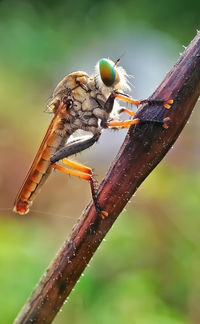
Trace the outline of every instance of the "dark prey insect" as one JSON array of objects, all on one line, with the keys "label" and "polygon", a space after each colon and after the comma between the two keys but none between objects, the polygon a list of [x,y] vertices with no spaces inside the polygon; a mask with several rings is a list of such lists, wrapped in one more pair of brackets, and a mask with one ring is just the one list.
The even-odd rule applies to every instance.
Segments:
[{"label": "dark prey insect", "polygon": [[[132,99],[125,94],[129,89],[126,72],[122,67],[118,66],[119,59],[115,63],[108,59],[101,59],[96,65],[94,74],[90,76],[84,72],[78,71],[68,75],[58,84],[53,93],[52,99],[48,107],[53,112],[54,116],[49,126],[29,171],[15,201],[14,207],[14,211],[23,214],[28,213],[29,209],[38,193],[53,169],[56,169],[63,172],[86,180],[90,183],[93,200],[97,212],[103,218],[109,214],[105,211],[103,211],[97,200],[95,181],[91,169],[87,167],[67,159],[68,157],[84,150],[93,145],[99,138],[104,128],[129,128],[132,124],[137,124],[141,121],[134,117],[134,112],[120,106],[117,100],[122,100],[128,102],[137,106],[144,103],[158,104],[169,110],[174,100],[144,100],[140,101]],[[90,137],[78,137],[72,138],[74,134],[79,130],[89,132]],[[119,115],[122,111],[133,117],[131,120],[119,121]],[[165,127],[167,127],[166,122],[169,118],[159,121]],[[67,166],[71,167],[71,170],[57,163],[61,161]]]}]

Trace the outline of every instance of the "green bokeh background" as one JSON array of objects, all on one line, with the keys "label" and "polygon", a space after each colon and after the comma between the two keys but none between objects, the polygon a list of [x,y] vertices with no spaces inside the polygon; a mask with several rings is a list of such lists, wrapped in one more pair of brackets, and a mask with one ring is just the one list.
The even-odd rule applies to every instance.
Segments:
[{"label": "green bokeh background", "polygon": [[[93,1],[89,0],[75,1],[28,1],[0,1],[0,216],[0,323],[7,324],[12,322],[57,250],[71,230],[81,211],[90,200],[90,192],[87,184],[57,173],[53,174],[37,199],[30,214],[24,217],[15,216],[12,211],[13,200],[31,162],[51,117],[43,112],[49,97],[57,82],[65,75],[76,70],[84,70],[91,73],[96,62],[102,57],[121,58],[121,63],[129,73],[135,75],[133,93],[135,97],[142,98],[149,96],[178,58],[183,49],[196,34],[196,29],[200,28],[200,1],[170,1]],[[200,166],[199,133],[200,117],[198,102],[196,108],[181,136],[168,155],[143,184],[121,215],[107,236],[64,306],[54,321],[55,324],[73,323],[90,324],[111,323],[163,324],[200,323],[200,285],[199,281],[200,265]],[[79,160],[95,168],[99,181],[103,177],[124,138],[126,131],[119,134],[106,131],[97,147],[81,154]]]}]

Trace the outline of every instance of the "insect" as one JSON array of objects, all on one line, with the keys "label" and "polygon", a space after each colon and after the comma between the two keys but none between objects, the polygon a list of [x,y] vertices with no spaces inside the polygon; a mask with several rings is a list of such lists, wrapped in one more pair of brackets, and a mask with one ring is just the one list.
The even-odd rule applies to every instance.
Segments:
[{"label": "insect", "polygon": [[[20,214],[24,214],[28,213],[33,201],[54,168],[66,174],[72,175],[80,178],[89,181],[93,200],[96,210],[103,218],[109,214],[102,210],[98,203],[96,192],[96,183],[91,169],[85,166],[67,159],[68,157],[89,148],[98,140],[104,128],[128,128],[132,125],[137,124],[141,121],[134,117],[135,113],[129,109],[121,107],[118,102],[120,100],[133,104],[137,106],[144,103],[157,103],[163,105],[164,108],[169,109],[173,103],[173,100],[144,100],[140,101],[133,99],[126,95],[126,91],[130,90],[127,73],[123,68],[119,66],[119,59],[115,63],[109,59],[102,58],[96,65],[94,73],[91,77],[87,73],[79,71],[69,74],[58,84],[53,93],[52,99],[48,106],[54,116],[48,128],[29,171],[14,203],[14,211]],[[89,132],[90,136],[86,138],[82,137],[77,137],[71,140],[74,133],[79,130]],[[119,116],[123,111],[133,118],[125,121],[120,121]],[[168,127],[165,123],[169,118],[168,117],[160,121],[164,128]],[[58,161],[62,161],[62,166]],[[67,166],[72,168],[68,170]]]}]

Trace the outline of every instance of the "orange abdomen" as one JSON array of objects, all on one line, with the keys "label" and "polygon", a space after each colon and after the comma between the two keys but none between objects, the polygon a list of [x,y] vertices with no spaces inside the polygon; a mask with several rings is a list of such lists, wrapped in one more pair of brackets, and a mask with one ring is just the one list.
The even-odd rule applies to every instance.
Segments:
[{"label": "orange abdomen", "polygon": [[19,192],[16,198],[14,205],[14,211],[21,214],[25,214],[28,213],[30,207],[35,197],[39,192],[42,186],[45,182],[52,170],[51,162],[50,161],[50,157],[57,151],[59,147],[63,145],[62,143],[66,133],[66,125],[63,118],[63,114],[66,114],[66,109],[65,104],[61,103],[58,108],[49,126],[41,144],[33,162],[31,167]]}]

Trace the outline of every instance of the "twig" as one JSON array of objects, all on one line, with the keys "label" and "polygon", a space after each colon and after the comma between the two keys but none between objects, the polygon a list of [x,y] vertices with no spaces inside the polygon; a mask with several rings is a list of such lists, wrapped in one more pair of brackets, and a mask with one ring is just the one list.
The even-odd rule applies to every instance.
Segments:
[{"label": "twig", "polygon": [[158,106],[150,106],[146,105],[139,110],[136,117],[145,120],[154,119],[169,116],[170,118],[169,128],[165,129],[158,123],[140,123],[139,125],[131,127],[119,152],[99,189],[98,199],[100,206],[110,214],[107,218],[101,219],[96,213],[92,202],[87,208],[72,231],[70,236],[63,245],[45,273],[29,299],[19,314],[14,323],[17,324],[26,323],[51,323],[54,318],[74,286],[106,234],[126,204],[138,187],[148,175],[163,158],[175,141],[186,123],[200,94],[200,32],[198,32],[195,38],[181,56],[177,62],[154,93],[151,98],[170,99],[174,99],[174,106],[168,110]]}]

